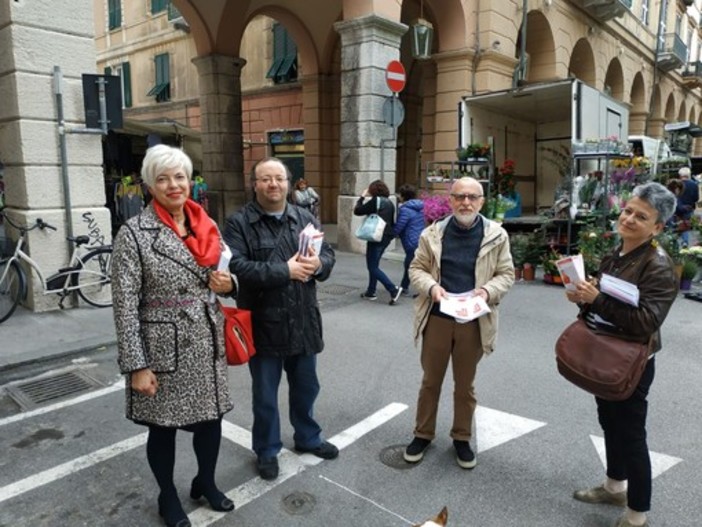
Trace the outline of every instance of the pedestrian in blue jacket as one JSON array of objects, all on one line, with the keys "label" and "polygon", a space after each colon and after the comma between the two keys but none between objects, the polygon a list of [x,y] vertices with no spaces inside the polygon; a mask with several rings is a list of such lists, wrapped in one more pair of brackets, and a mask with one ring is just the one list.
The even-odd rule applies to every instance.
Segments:
[{"label": "pedestrian in blue jacket", "polygon": [[416,199],[416,190],[414,186],[408,184],[404,184],[398,189],[400,203],[397,220],[394,226],[394,231],[396,235],[400,237],[401,242],[406,254],[404,262],[404,272],[401,284],[402,290],[404,295],[410,295],[409,287],[410,283],[408,272],[410,264],[414,257],[419,241],[420,235],[425,226],[425,222],[423,213],[424,203],[421,199]]}]

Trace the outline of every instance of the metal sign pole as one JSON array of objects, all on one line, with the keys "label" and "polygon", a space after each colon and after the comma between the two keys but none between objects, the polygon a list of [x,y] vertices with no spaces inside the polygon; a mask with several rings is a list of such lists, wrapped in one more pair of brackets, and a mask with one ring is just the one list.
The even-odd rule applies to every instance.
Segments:
[{"label": "metal sign pole", "polygon": [[[62,74],[59,66],[54,66],[53,74],[55,101],[56,99],[57,116],[59,140],[59,148],[61,168],[61,175],[64,198],[66,229],[67,236],[73,237],[72,209],[70,191],[70,184],[68,175],[67,152],[62,94]],[[68,242],[69,254],[71,249],[71,242]]]}]

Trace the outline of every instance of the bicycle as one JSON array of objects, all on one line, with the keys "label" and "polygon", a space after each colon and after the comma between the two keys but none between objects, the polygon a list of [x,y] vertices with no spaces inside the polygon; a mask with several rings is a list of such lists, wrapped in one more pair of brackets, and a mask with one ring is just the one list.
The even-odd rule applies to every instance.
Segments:
[{"label": "bicycle", "polygon": [[37,273],[44,295],[58,294],[60,298],[59,307],[64,310],[64,302],[75,290],[83,301],[94,307],[108,307],[112,305],[111,284],[111,266],[112,246],[104,246],[87,248],[88,252],[84,254],[82,247],[90,242],[90,238],[85,235],[65,238],[74,245],[68,266],[60,269],[46,279],[38,263],[29,256],[23,249],[28,232],[38,228],[56,231],[55,227],[38,218],[32,227],[18,225],[0,211],[0,215],[10,225],[19,231],[20,235],[11,256],[0,259],[0,324],[8,319],[13,313],[20,302],[26,298],[28,285],[26,272],[19,262],[23,262]]}]

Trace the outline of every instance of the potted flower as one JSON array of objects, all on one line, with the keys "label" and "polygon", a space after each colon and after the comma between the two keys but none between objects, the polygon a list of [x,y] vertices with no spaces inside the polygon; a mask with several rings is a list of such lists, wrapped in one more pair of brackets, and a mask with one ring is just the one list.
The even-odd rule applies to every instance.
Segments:
[{"label": "potted flower", "polygon": [[690,290],[693,278],[696,276],[698,270],[698,266],[697,262],[693,259],[689,258],[685,258],[682,264],[682,267],[680,281],[680,290],[686,291]]},{"label": "potted flower", "polygon": [[449,215],[452,211],[447,194],[438,194],[430,195],[426,193],[420,196],[424,203],[423,211],[425,223],[428,225]]},{"label": "potted flower", "polygon": [[525,264],[530,241],[529,234],[521,233],[510,234],[510,250],[515,270],[515,279],[518,280],[522,278],[523,268]]},{"label": "potted flower", "polygon": [[500,194],[487,200],[487,205],[486,216],[498,222],[503,222],[506,212],[514,208],[516,205],[514,201]]},{"label": "potted flower", "polygon": [[599,223],[582,227],[578,234],[578,238],[577,247],[578,251],[583,257],[586,275],[594,275],[598,270],[603,257],[614,249],[617,242],[617,236],[613,231],[603,229]]},{"label": "potted flower", "polygon": [[543,254],[541,262],[544,270],[543,281],[550,284],[562,284],[562,282],[556,263],[559,260],[563,257],[553,246],[550,246],[547,252]]},{"label": "potted flower", "polygon": [[525,281],[533,281],[535,278],[535,274],[536,268],[541,261],[542,249],[542,242],[543,236],[541,231],[537,229],[527,235],[528,241],[525,253],[522,276]]}]

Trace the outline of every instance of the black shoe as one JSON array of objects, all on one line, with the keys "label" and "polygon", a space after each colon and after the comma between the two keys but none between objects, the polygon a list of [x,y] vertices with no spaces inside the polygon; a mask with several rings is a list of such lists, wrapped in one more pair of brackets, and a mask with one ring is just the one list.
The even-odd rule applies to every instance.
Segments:
[{"label": "black shoe", "polygon": [[165,496],[161,493],[158,498],[159,514],[163,519],[167,527],[191,527],[191,523],[186,515],[178,498],[177,495],[171,495]]},{"label": "black shoe", "polygon": [[420,461],[423,457],[425,451],[431,442],[430,440],[418,437],[414,437],[412,441],[407,447],[403,455],[404,460],[409,463],[416,463]]},{"label": "black shoe", "polygon": [[277,457],[263,458],[259,457],[257,461],[257,467],[260,477],[265,480],[273,480],[277,478],[279,474],[279,466],[278,462]]},{"label": "black shoe", "polygon": [[328,460],[337,458],[339,454],[338,448],[332,444],[324,440],[319,446],[312,449],[303,448],[301,447],[295,446],[295,450],[302,453],[309,453],[314,455],[317,457]]},{"label": "black shoe", "polygon": [[403,289],[402,287],[397,287],[395,291],[392,295],[389,305],[395,305],[399,299],[402,293]]},{"label": "black shoe", "polygon": [[477,463],[476,457],[472,450],[468,441],[454,440],[453,443],[457,455],[456,459],[459,466],[465,469],[471,469],[475,467]]},{"label": "black shoe", "polygon": [[376,301],[378,297],[377,296],[375,293],[371,293],[365,292],[360,295],[362,299],[373,301]]},{"label": "black shoe", "polygon": [[196,477],[192,482],[190,496],[194,500],[198,500],[204,496],[209,503],[211,508],[216,511],[223,512],[227,512],[232,510],[236,507],[231,499],[230,499],[216,487],[206,490],[200,486],[199,481]]}]

